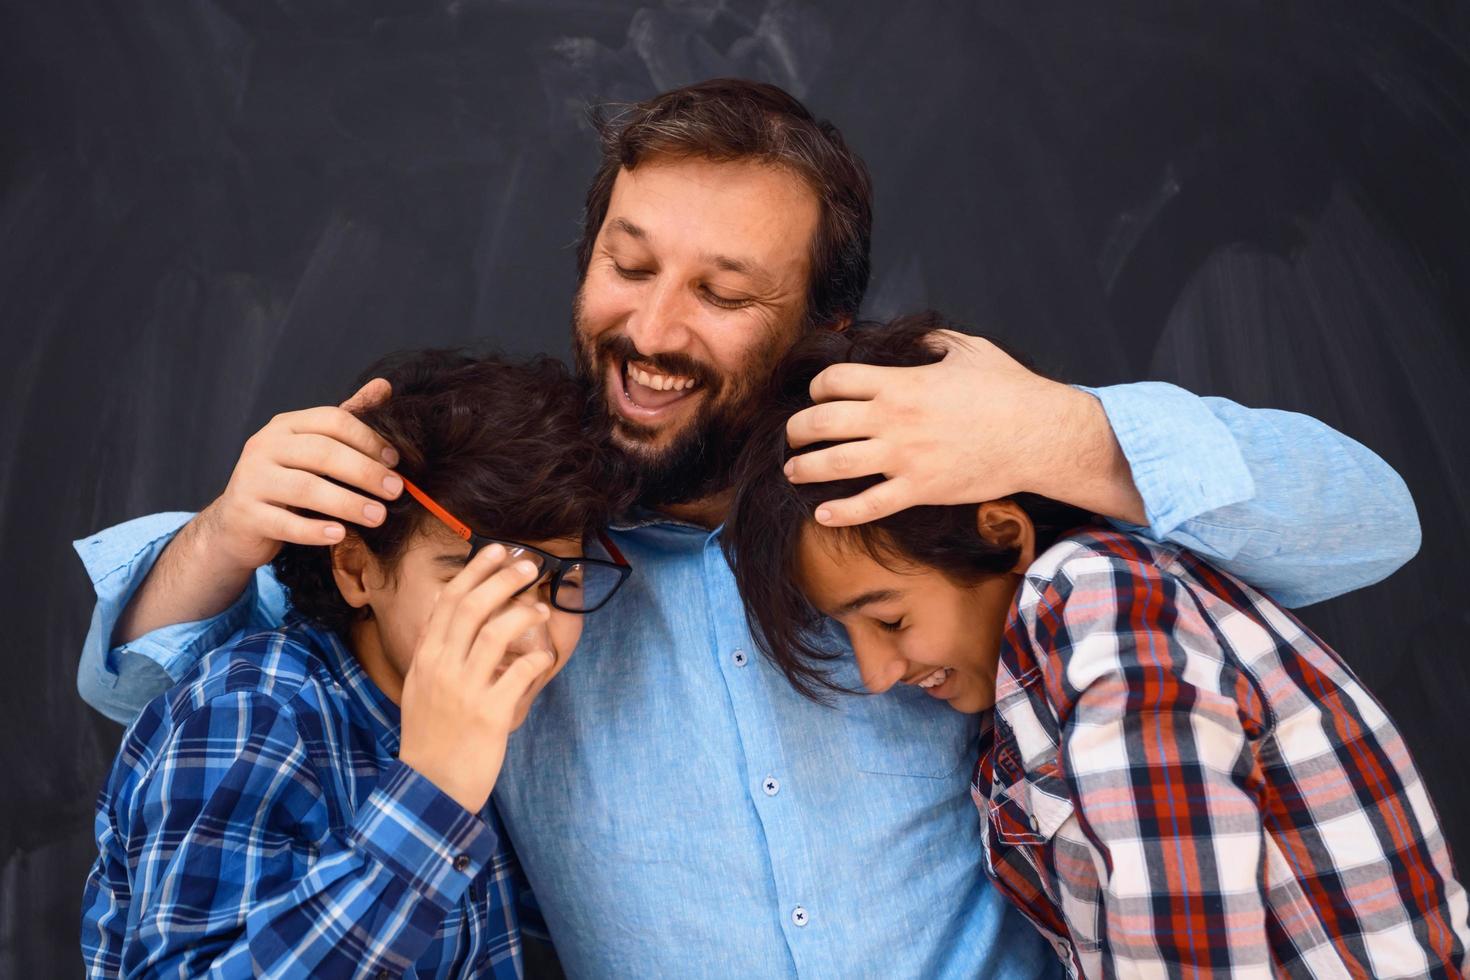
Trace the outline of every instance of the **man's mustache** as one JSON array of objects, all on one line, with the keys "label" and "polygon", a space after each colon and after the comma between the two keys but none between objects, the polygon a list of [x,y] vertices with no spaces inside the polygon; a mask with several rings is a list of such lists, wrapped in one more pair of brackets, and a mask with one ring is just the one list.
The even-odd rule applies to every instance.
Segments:
[{"label": "man's mustache", "polygon": [[717,373],[690,356],[676,353],[646,354],[639,351],[634,343],[624,334],[597,341],[596,351],[598,360],[604,363],[614,361],[618,363],[635,362],[660,374],[691,378],[697,381],[709,392],[713,392],[720,384],[721,379]]}]

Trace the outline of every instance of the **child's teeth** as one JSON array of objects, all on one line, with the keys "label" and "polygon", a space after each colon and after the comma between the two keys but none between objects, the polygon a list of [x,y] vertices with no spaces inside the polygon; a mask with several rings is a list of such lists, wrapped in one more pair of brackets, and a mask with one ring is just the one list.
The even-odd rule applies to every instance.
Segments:
[{"label": "child's teeth", "polygon": [[949,668],[941,668],[919,682],[917,686],[926,689],[935,687],[942,683],[947,679],[949,672]]}]

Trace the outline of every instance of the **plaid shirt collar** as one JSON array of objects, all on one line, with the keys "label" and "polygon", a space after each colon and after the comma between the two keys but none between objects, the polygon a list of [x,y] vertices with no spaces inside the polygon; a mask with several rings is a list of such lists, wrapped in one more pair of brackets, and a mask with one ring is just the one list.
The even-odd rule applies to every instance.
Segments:
[{"label": "plaid shirt collar", "polygon": [[401,737],[401,709],[372,680],[338,634],[293,611],[286,619],[285,628],[310,636],[312,649],[352,700],[362,711],[378,744],[392,757],[397,758]]}]

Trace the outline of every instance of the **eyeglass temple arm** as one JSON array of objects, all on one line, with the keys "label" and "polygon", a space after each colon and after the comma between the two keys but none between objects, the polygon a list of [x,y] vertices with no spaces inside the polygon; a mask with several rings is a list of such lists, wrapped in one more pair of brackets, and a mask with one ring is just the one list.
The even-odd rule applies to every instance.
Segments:
[{"label": "eyeglass temple arm", "polygon": [[[405,490],[458,536],[467,541],[474,537],[472,530],[452,515],[405,477],[401,477]],[[599,539],[617,564],[624,566],[630,565],[621,552],[605,532],[599,532]]]},{"label": "eyeglass temple arm", "polygon": [[616,564],[627,567],[629,563],[606,533],[599,531],[598,536],[600,541],[614,560]]},{"label": "eyeglass temple arm", "polygon": [[404,487],[411,495],[454,533],[465,541],[470,541],[474,536],[472,530],[452,515],[405,477],[401,477]]}]

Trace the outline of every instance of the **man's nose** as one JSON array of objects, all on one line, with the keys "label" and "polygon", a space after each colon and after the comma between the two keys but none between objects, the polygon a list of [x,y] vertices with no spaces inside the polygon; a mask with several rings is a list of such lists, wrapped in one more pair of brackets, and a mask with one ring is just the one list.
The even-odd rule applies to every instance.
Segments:
[{"label": "man's nose", "polygon": [[688,338],[687,318],[690,313],[687,292],[670,278],[660,277],[651,290],[644,293],[639,304],[627,321],[626,334],[641,353],[648,355],[682,351],[687,344]]},{"label": "man's nose", "polygon": [[853,646],[863,684],[866,690],[873,694],[883,694],[902,679],[907,668],[907,662],[895,652],[877,648],[864,642]]}]

